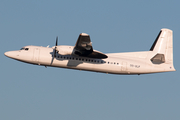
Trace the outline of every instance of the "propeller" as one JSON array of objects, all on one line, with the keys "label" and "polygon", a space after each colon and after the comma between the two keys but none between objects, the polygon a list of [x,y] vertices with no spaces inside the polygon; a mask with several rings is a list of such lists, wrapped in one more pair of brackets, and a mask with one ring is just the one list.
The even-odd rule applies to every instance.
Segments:
[{"label": "propeller", "polygon": [[55,46],[54,53],[53,57],[56,57],[57,48],[58,40],[58,35],[56,38],[56,42]]},{"label": "propeller", "polygon": [[51,65],[52,65],[54,58],[55,56],[56,58],[57,48],[58,41],[58,37],[57,35],[56,40],[55,47],[53,51],[54,54],[53,55],[52,62],[51,60]]}]

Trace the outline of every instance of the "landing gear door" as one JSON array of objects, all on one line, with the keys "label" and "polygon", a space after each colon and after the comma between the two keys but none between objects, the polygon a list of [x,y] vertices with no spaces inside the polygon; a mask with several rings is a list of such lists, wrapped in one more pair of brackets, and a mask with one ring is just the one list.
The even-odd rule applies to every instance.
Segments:
[{"label": "landing gear door", "polygon": [[39,52],[40,52],[39,48],[35,48],[34,50],[33,61],[39,62]]}]

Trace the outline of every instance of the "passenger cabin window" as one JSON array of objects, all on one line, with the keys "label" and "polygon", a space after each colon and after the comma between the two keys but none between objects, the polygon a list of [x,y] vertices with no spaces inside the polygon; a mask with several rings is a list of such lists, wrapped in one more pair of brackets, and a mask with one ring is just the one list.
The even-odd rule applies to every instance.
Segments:
[{"label": "passenger cabin window", "polygon": [[29,50],[29,48],[25,48],[25,50]]}]

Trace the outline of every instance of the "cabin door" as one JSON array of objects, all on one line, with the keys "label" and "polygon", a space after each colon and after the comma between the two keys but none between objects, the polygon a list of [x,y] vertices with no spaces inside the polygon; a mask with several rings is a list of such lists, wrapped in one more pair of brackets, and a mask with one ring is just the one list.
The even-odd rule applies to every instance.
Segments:
[{"label": "cabin door", "polygon": [[39,52],[40,52],[39,48],[35,48],[34,51],[33,61],[39,62]]}]

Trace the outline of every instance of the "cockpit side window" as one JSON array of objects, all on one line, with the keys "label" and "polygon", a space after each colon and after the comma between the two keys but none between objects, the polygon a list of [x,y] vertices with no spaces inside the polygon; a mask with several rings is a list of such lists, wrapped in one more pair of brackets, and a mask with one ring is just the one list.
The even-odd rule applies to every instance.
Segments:
[{"label": "cockpit side window", "polygon": [[28,48],[22,48],[19,50],[24,50],[28,51],[30,49]]},{"label": "cockpit side window", "polygon": [[25,48],[25,50],[29,50],[29,48]]}]

